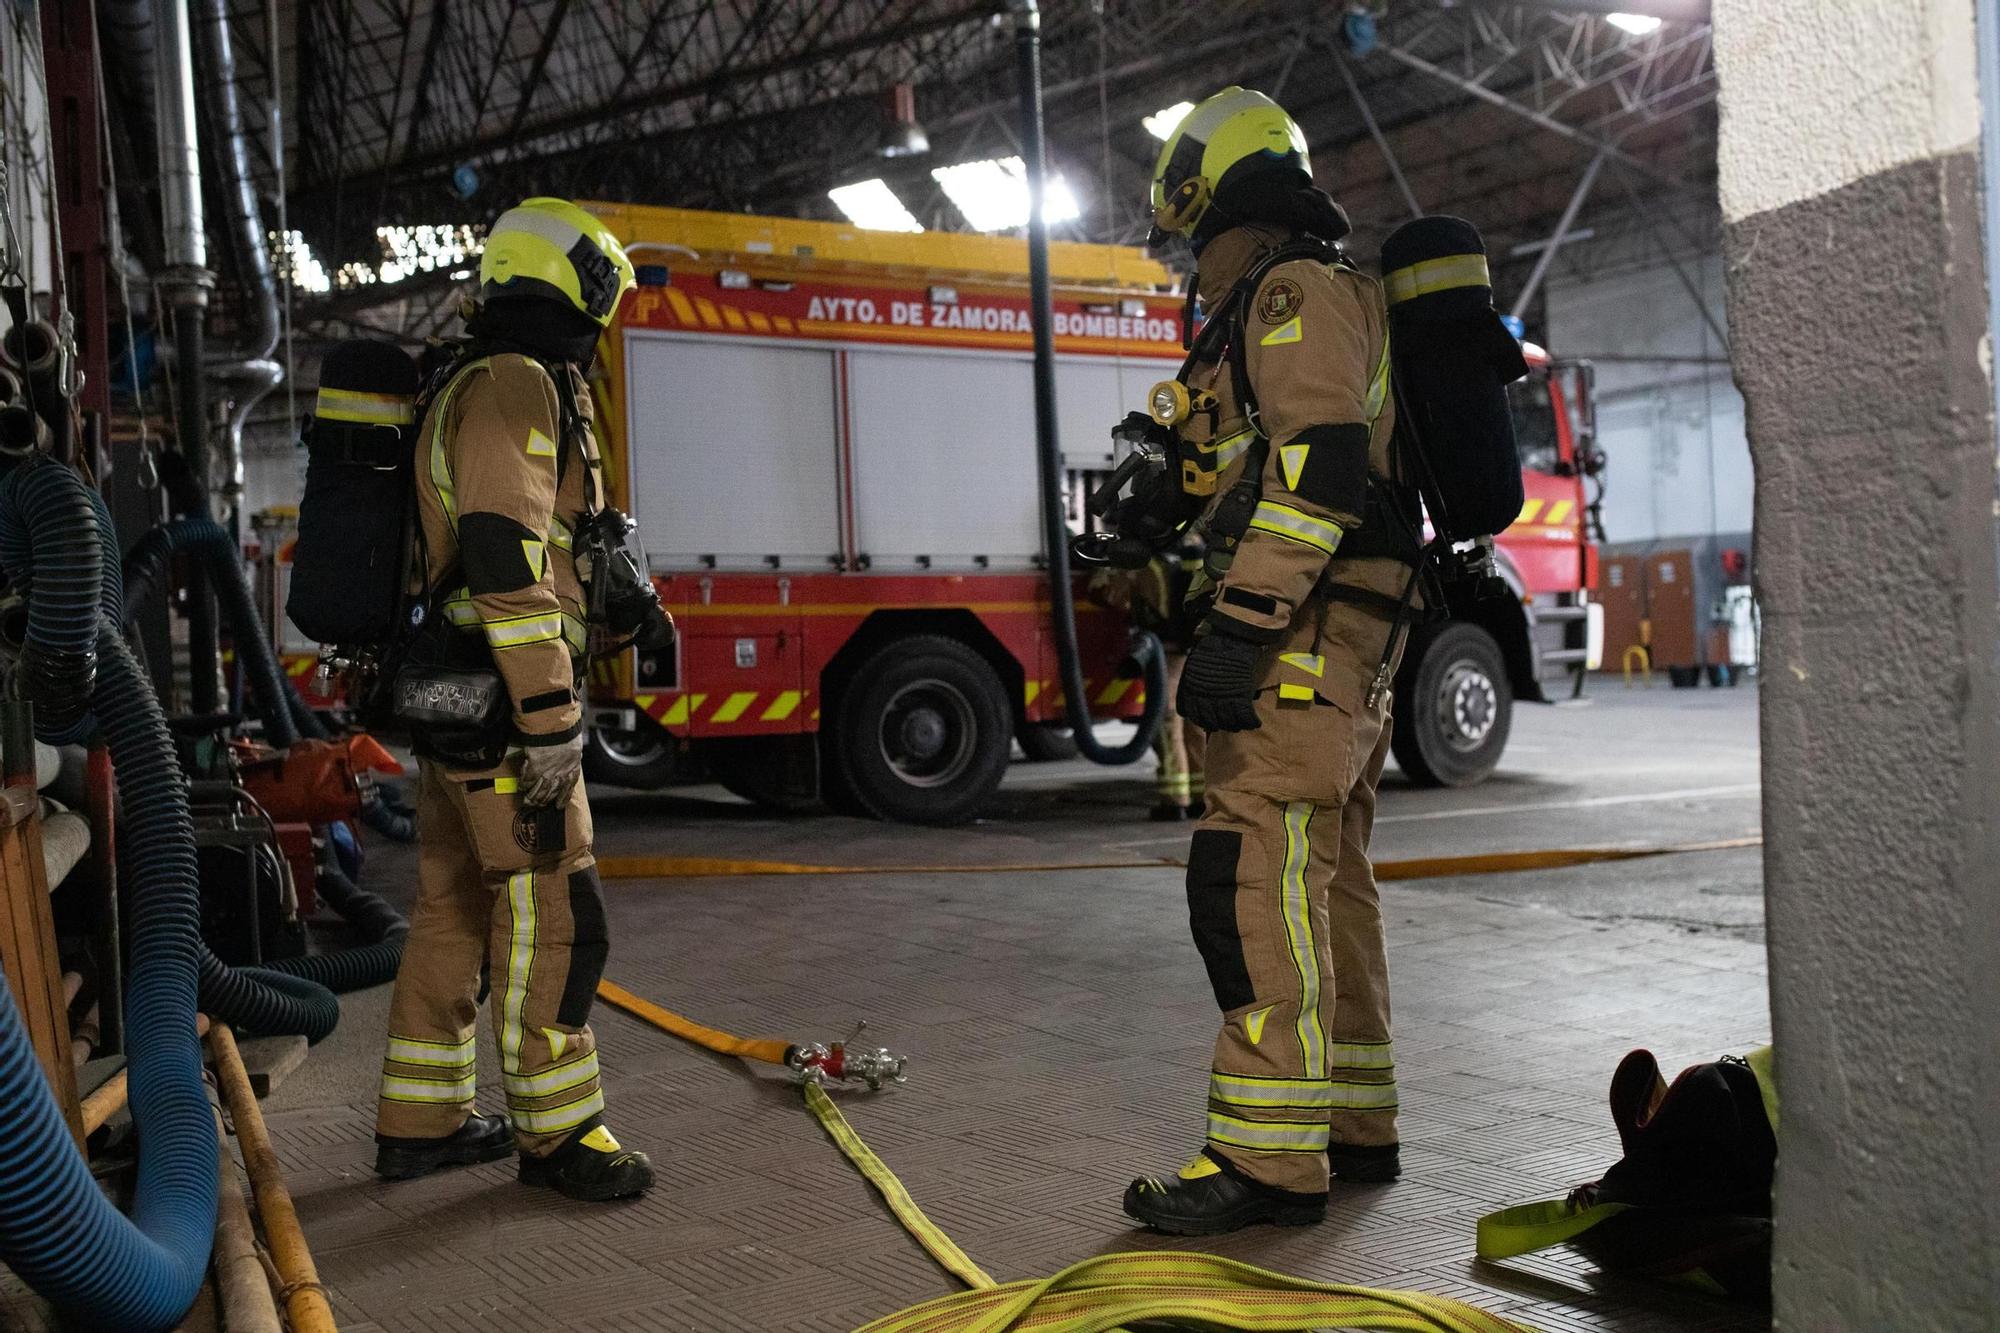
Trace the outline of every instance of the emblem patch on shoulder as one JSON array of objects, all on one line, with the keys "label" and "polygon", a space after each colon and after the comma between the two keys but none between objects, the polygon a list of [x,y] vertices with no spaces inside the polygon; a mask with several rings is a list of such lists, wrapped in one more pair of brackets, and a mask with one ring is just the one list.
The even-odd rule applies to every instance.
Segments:
[{"label": "emblem patch on shoulder", "polygon": [[1303,295],[1299,286],[1289,278],[1280,277],[1268,283],[1259,295],[1258,312],[1260,319],[1267,324],[1278,324],[1290,318],[1302,305]]}]

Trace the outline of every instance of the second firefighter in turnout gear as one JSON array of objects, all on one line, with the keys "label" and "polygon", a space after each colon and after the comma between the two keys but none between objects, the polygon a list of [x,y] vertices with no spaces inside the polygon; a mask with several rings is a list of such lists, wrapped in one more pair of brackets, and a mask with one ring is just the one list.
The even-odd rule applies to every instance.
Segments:
[{"label": "second firefighter in turnout gear", "polygon": [[1134,1180],[1123,1201],[1130,1216],[1164,1231],[1205,1235],[1257,1222],[1306,1223],[1323,1219],[1330,1179],[1391,1180],[1399,1171],[1387,960],[1368,846],[1390,734],[1389,697],[1375,682],[1398,654],[1397,607],[1418,556],[1414,516],[1394,477],[1386,308],[1380,283],[1351,266],[1336,246],[1348,227],[1336,203],[1313,187],[1303,134],[1280,107],[1258,93],[1230,87],[1192,110],[1163,148],[1154,180],[1156,238],[1185,237],[1198,257],[1197,289],[1208,320],[1179,379],[1154,393],[1153,417],[1170,431],[1185,501],[1209,547],[1194,604],[1206,608],[1178,690],[1179,713],[1207,734],[1207,810],[1191,840],[1186,883],[1191,925],[1222,1019],[1208,1084],[1205,1146],[1178,1174]]},{"label": "second firefighter in turnout gear", "polygon": [[[505,752],[483,763],[419,735],[419,896],[392,1000],[378,1114],[378,1171],[393,1177],[519,1151],[522,1180],[581,1198],[605,1199],[638,1193],[653,1180],[645,1155],[622,1148],[602,1121],[605,1102],[589,1013],[608,949],[607,922],[593,855],[591,813],[579,775],[583,738],[582,685],[588,645],[586,579],[575,549],[581,526],[604,503],[586,372],[601,332],[634,282],[631,263],[604,224],[571,203],[535,198],[501,215],[488,237],[481,267],[481,300],[468,321],[469,343],[431,400],[416,445],[417,506],[432,614],[449,618],[451,643],[498,670],[511,706]],[[507,1118],[475,1115],[476,1016],[482,966],[488,967]]]},{"label": "second firefighter in turnout gear", "polygon": [[1205,804],[1204,735],[1175,711],[1174,701],[1193,636],[1194,624],[1186,606],[1192,582],[1202,568],[1203,552],[1197,537],[1184,533],[1182,540],[1138,568],[1101,570],[1090,584],[1093,601],[1126,613],[1135,626],[1156,633],[1166,654],[1167,694],[1153,746],[1156,761],[1155,800],[1148,817],[1155,822],[1176,822],[1199,817]]}]

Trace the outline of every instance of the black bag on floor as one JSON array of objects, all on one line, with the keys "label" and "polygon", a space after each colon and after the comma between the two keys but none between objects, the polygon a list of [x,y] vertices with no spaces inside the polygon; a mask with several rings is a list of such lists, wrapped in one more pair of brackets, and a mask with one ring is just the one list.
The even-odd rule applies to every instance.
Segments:
[{"label": "black bag on floor", "polygon": [[414,517],[413,475],[420,382],[417,363],[399,347],[379,340],[354,339],[336,345],[324,358],[318,400],[302,434],[309,458],[285,611],[299,631],[320,644],[357,648],[384,644],[402,633],[407,604]]},{"label": "black bag on floor", "polygon": [[1519,343],[1494,310],[1484,243],[1473,224],[1450,216],[1429,216],[1404,224],[1384,242],[1380,259],[1388,305],[1398,410],[1396,429],[1436,532],[1448,543],[1498,535],[1518,517],[1524,502],[1522,471],[1505,387],[1529,372]]},{"label": "black bag on floor", "polygon": [[1776,1155],[1776,1095],[1769,1046],[1742,1058],[1731,1057],[1686,1068],[1669,1086],[1650,1051],[1634,1050],[1619,1064],[1608,1097],[1625,1156],[1597,1179],[1558,1199],[1505,1209],[1479,1219],[1478,1257],[1497,1261],[1568,1242],[1609,1273],[1673,1281],[1731,1296],[1768,1300],[1770,1283],[1772,1192]]}]

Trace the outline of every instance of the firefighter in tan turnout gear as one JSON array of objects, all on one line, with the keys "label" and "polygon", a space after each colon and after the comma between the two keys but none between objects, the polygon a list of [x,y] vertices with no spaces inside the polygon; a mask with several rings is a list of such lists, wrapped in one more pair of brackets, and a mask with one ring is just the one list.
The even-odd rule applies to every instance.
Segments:
[{"label": "firefighter in tan turnout gear", "polygon": [[[645,1154],[623,1149],[603,1121],[605,1101],[589,1014],[607,951],[606,918],[592,851],[592,821],[580,775],[587,596],[576,553],[579,528],[604,503],[586,374],[600,333],[633,283],[633,268],[613,235],[590,214],[562,200],[532,199],[500,216],[488,237],[481,265],[481,300],[466,324],[470,342],[431,399],[417,442],[418,511],[433,615],[449,618],[449,639],[498,671],[508,696],[499,753],[480,760],[419,731],[420,894],[392,1002],[377,1121],[378,1173],[393,1178],[521,1153],[520,1180],[595,1201],[639,1193],[653,1181]],[[507,1116],[475,1113],[476,1018],[482,963],[488,967]]]},{"label": "firefighter in tan turnout gear", "polygon": [[1207,609],[1178,687],[1178,711],[1207,734],[1207,810],[1192,838],[1186,883],[1192,930],[1223,1018],[1209,1081],[1205,1147],[1175,1175],[1135,1179],[1123,1199],[1126,1213],[1154,1228],[1182,1234],[1215,1234],[1255,1222],[1308,1223],[1323,1219],[1330,1179],[1389,1181],[1399,1173],[1387,962],[1368,845],[1389,737],[1389,698],[1377,675],[1395,670],[1398,611],[1420,544],[1408,501],[1390,485],[1392,420],[1385,301],[1379,281],[1358,272],[1336,248],[1348,225],[1336,203],[1313,187],[1303,135],[1283,110],[1259,93],[1230,87],[1189,112],[1162,150],[1154,178],[1155,240],[1180,235],[1193,243],[1206,322],[1180,377],[1154,390],[1152,417],[1171,431],[1181,490],[1209,552],[1191,597]]}]

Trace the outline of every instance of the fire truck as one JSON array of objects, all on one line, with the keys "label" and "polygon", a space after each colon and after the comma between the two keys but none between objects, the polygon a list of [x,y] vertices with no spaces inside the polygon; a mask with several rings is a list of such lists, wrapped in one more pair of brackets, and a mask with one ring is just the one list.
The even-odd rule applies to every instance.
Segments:
[{"label": "fire truck", "polygon": [[[783,810],[818,804],[905,822],[951,822],[971,817],[998,786],[1016,739],[1031,760],[1072,753],[1044,563],[1032,404],[1026,243],[1012,238],[863,231],[843,224],[591,203],[627,246],[640,282],[602,346],[595,392],[609,493],[639,524],[659,593],[681,630],[672,650],[620,655],[593,665],[588,770],[593,780],[648,790],[700,771],[741,796]],[[1518,523],[1499,541],[1498,562],[1519,606],[1416,629],[1398,683],[1396,758],[1416,782],[1457,785],[1486,777],[1504,750],[1514,698],[1543,699],[1543,677],[1583,670],[1596,553],[1585,538],[1583,481],[1590,459],[1587,368],[1563,368],[1531,346],[1532,376],[1513,390],[1529,498]],[[1051,248],[1064,498],[1073,528],[1084,529],[1083,498],[1116,463],[1108,429],[1179,367],[1181,303],[1172,274],[1132,248],[1056,243]],[[1080,595],[1077,628],[1092,716],[1131,719],[1143,709],[1123,618]],[[313,658],[292,652],[286,663],[303,685]]]}]

